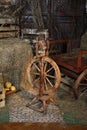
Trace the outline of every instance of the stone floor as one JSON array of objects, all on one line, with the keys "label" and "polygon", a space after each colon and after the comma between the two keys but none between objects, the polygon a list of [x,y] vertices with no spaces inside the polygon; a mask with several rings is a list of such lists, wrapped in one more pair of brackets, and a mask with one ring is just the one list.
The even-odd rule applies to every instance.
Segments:
[{"label": "stone floor", "polygon": [[47,112],[47,114],[43,115],[44,114],[33,110],[28,107],[26,107],[26,105],[31,99],[32,95],[25,91],[26,90],[22,90],[18,92],[10,95],[7,98],[7,102],[9,110],[9,116],[10,122],[53,122],[64,123],[63,117],[57,105],[56,107],[54,104],[50,104],[48,107]]},{"label": "stone floor", "polygon": [[[86,93],[81,96],[78,100],[76,100],[72,91],[72,89],[69,89],[69,91],[65,91],[65,90],[60,87],[56,93],[55,96],[55,101],[57,102],[58,106],[56,106],[53,104],[48,105],[47,114],[45,115],[42,113],[34,110],[35,106],[32,106],[33,109],[26,107],[26,104],[30,102],[32,100],[33,96],[33,95],[23,89],[20,91],[16,93],[8,95],[6,98],[7,103],[9,110],[9,121],[12,122],[31,122],[29,123],[38,122],[55,122],[64,124],[66,123],[70,124],[74,124],[87,125],[87,95]],[[36,104],[41,102],[39,101],[37,101]],[[66,90],[68,90],[67,88]]]}]

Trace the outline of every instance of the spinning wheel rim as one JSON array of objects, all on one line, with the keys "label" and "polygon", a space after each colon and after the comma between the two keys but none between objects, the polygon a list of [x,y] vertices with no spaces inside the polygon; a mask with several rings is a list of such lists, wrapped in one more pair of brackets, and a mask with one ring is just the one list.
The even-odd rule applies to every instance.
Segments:
[{"label": "spinning wheel rim", "polygon": [[[43,57],[43,61],[47,63],[50,64],[51,68],[50,67],[48,71],[50,71],[50,70],[52,68],[55,73],[55,77],[51,75],[48,75],[46,73],[44,74],[45,79],[48,80],[49,83],[51,85],[51,82],[48,80],[48,78],[46,79],[46,76],[50,77],[50,78],[55,78],[56,81],[55,81],[55,85],[51,88],[50,89],[44,91],[44,94],[48,94],[49,96],[50,92],[52,92],[58,88],[61,80],[61,75],[60,75],[60,71],[57,64],[51,58],[48,57]],[[31,67],[35,62],[39,62],[41,60],[38,58],[38,59],[33,59],[30,64],[29,64],[27,69],[28,80],[29,81],[32,88],[34,89],[34,86],[31,79]],[[39,72],[39,68],[37,68]],[[47,82],[44,80],[44,82]],[[48,72],[46,71],[46,72]],[[46,83],[45,83],[46,84]],[[37,90],[36,91],[37,91]]]}]

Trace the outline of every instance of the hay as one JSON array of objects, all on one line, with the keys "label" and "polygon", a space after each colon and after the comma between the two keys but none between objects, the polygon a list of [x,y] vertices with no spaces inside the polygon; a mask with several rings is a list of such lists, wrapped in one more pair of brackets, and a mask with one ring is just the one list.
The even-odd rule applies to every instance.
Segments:
[{"label": "hay", "polygon": [[22,79],[23,79],[22,74],[23,67],[26,63],[27,61],[30,62],[32,57],[32,51],[31,47],[29,43],[30,42],[22,39],[13,38],[11,39],[1,39],[0,42],[0,72],[4,73],[3,74],[3,76],[4,82],[9,81],[13,83],[11,84],[13,84],[18,88],[20,88],[20,84]]}]

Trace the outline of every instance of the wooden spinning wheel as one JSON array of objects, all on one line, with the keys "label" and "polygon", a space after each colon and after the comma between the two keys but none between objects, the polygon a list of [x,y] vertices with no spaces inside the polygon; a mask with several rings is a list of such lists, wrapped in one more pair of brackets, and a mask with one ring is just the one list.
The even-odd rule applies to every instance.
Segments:
[{"label": "wooden spinning wheel", "polygon": [[27,72],[28,80],[31,86],[36,92],[37,94],[33,99],[27,106],[29,106],[34,102],[36,101],[34,100],[40,100],[42,102],[43,112],[45,113],[47,108],[47,104],[49,101],[54,102],[53,97],[55,93],[55,92],[58,87],[60,83],[61,79],[60,71],[57,64],[50,58],[48,56],[48,50],[47,45],[45,41],[45,40],[40,39],[39,41],[37,38],[37,42],[35,46],[36,48],[36,55],[33,60],[32,58],[31,64],[30,62],[27,69]]}]

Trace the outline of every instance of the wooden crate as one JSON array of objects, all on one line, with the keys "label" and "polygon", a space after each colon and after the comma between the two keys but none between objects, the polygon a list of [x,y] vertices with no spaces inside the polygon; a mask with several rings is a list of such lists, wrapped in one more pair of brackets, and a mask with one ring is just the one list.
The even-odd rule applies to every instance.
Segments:
[{"label": "wooden crate", "polygon": [[19,36],[19,26],[11,25],[9,26],[0,26],[0,38],[4,38],[17,37]]},{"label": "wooden crate", "polygon": [[0,89],[0,108],[5,107],[5,94],[4,87],[1,91]]}]

